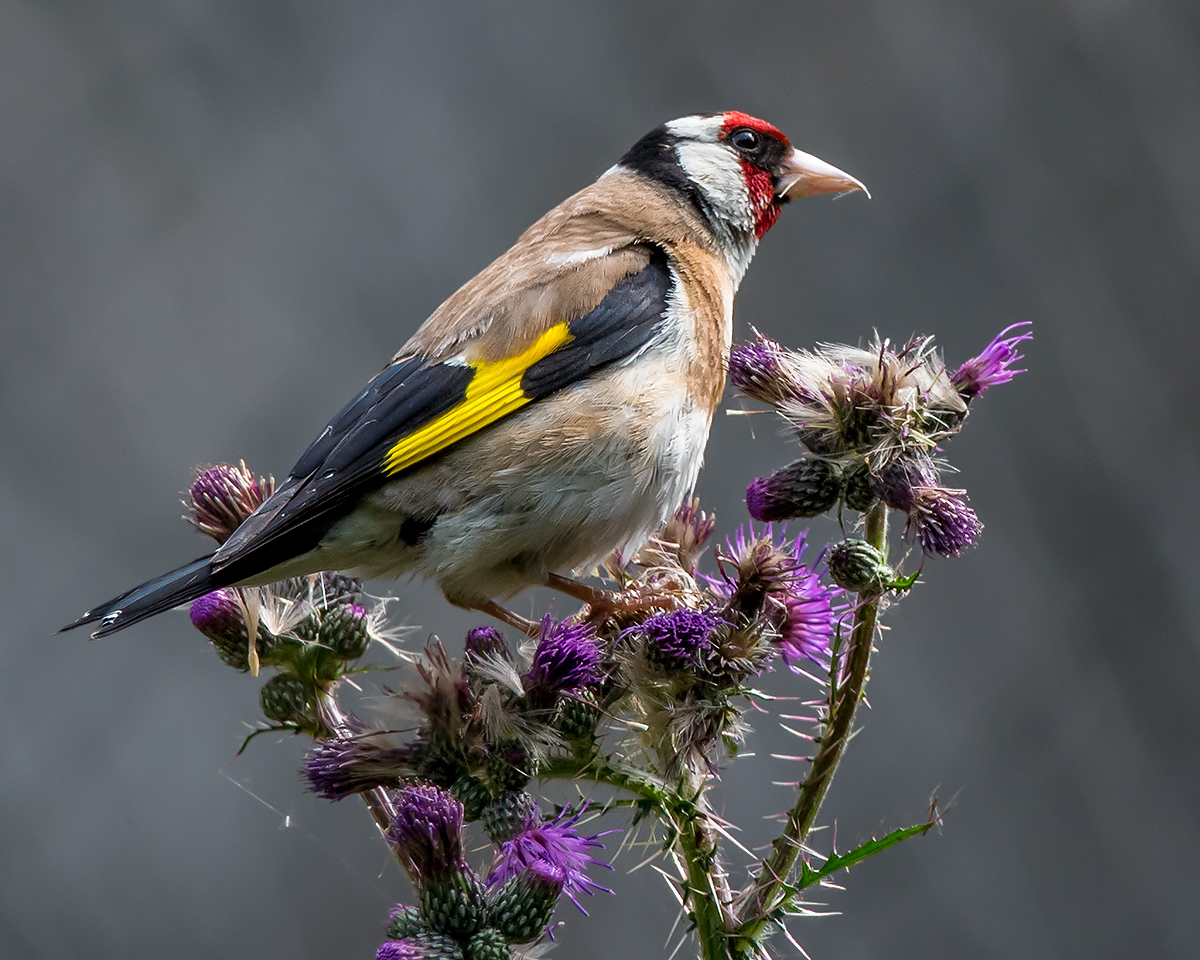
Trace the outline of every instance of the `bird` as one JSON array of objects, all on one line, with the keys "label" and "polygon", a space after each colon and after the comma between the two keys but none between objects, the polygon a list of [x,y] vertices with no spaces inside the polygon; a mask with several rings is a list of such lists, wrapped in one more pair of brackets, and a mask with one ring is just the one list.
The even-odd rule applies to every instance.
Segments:
[{"label": "bird", "polygon": [[574,577],[592,570],[616,549],[629,556],[692,494],[726,378],[735,294],[758,245],[790,199],[866,189],[859,180],[794,146],[776,126],[742,112],[684,116],[651,130],[598,179],[542,216],[504,253],[445,300],[375,377],[330,421],[275,490],[217,550],[92,608],[63,630],[96,623],[93,637],[105,636],[220,588],[261,585],[326,570],[389,579],[409,574],[435,581],[450,604],[488,614],[528,632],[531,623],[500,604],[527,587],[544,584],[586,600],[598,592]]}]

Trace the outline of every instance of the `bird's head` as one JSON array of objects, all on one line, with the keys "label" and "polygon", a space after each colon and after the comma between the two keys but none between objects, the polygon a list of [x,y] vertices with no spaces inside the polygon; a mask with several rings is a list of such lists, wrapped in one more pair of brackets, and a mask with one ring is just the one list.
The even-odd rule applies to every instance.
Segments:
[{"label": "bird's head", "polygon": [[720,238],[738,246],[753,246],[775,223],[783,203],[791,199],[825,193],[867,189],[859,180],[821,160],[794,148],[786,136],[770,123],[739,112],[731,111],[719,114],[687,116],[664,124],[643,137],[621,160],[617,167],[635,171],[685,195],[698,207]]}]

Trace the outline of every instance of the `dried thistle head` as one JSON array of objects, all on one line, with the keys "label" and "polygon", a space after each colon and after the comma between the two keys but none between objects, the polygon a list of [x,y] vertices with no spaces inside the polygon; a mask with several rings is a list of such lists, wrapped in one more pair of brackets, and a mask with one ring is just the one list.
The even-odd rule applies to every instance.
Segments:
[{"label": "dried thistle head", "polygon": [[404,692],[403,696],[418,708],[425,721],[423,731],[434,748],[455,749],[466,740],[465,735],[473,713],[473,696],[464,668],[459,662],[449,657],[439,640],[434,640],[426,646],[423,656],[414,664],[420,681],[417,686]]},{"label": "dried thistle head", "polygon": [[950,380],[930,338],[916,338],[899,347],[878,338],[866,348],[825,344],[814,350],[784,351],[777,344],[765,349],[764,340],[736,349],[730,367],[766,350],[774,358],[778,377],[792,381],[789,389],[775,389],[767,393],[756,388],[746,394],[772,404],[795,429],[802,443],[814,454],[835,461],[867,460],[875,471],[884,468],[904,452],[931,452],[939,441],[957,430],[966,414],[966,403]]},{"label": "dried thistle head", "polygon": [[188,492],[188,497],[184,502],[189,512],[184,518],[198,530],[211,536],[220,544],[224,543],[233,533],[274,491],[275,480],[270,476],[256,478],[241,460],[238,466],[223,464],[199,470]]}]

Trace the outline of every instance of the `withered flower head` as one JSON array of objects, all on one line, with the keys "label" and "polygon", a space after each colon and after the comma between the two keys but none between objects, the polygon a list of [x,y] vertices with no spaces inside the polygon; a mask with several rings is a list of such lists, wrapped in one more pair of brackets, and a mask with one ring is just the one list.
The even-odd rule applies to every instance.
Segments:
[{"label": "withered flower head", "polygon": [[199,471],[189,490],[188,499],[184,502],[190,512],[185,518],[198,530],[211,536],[220,544],[224,543],[233,533],[274,491],[274,478],[270,476],[256,478],[242,460],[238,466],[222,464]]}]

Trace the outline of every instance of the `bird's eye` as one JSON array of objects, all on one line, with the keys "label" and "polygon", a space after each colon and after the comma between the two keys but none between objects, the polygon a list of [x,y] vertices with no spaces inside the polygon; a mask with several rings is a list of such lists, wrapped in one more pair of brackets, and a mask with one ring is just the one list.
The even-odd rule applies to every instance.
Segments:
[{"label": "bird's eye", "polygon": [[730,144],[737,150],[745,152],[753,152],[759,148],[761,140],[758,134],[754,131],[750,129],[740,129],[733,132],[729,139]]}]

